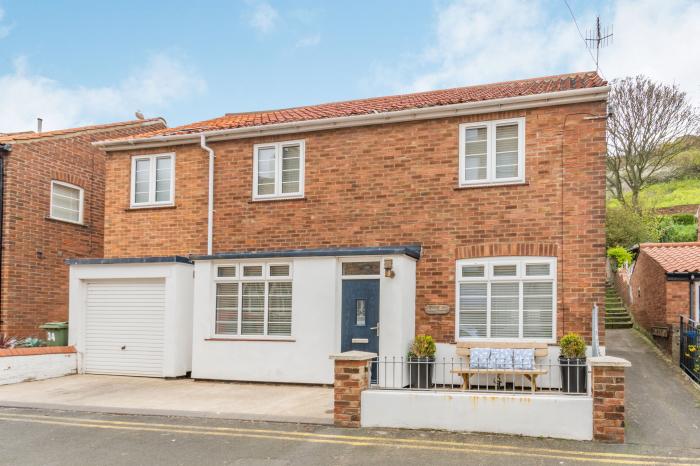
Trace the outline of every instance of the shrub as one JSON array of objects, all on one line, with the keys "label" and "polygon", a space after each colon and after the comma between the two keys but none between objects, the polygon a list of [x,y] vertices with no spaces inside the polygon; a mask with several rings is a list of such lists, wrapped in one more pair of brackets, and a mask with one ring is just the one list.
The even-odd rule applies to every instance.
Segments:
[{"label": "shrub", "polygon": [[19,342],[19,340],[15,337],[10,336],[6,334],[0,334],[0,349],[11,349],[15,347]]},{"label": "shrub", "polygon": [[626,249],[619,246],[608,248],[607,253],[608,257],[614,260],[613,266],[616,268],[624,264],[630,264],[632,261],[632,254]]},{"label": "shrub", "polygon": [[632,209],[625,207],[609,207],[606,213],[606,246],[611,247],[617,246],[628,247],[645,242],[657,242],[660,238],[658,225],[654,216],[647,213],[638,213]]},{"label": "shrub", "polygon": [[572,359],[573,358],[584,358],[585,356],[586,347],[585,342],[581,336],[575,333],[569,333],[562,337],[559,344],[560,346],[560,357]]},{"label": "shrub", "polygon": [[694,224],[690,225],[680,224],[674,224],[668,229],[666,233],[662,239],[662,242],[693,242],[697,240],[697,226]]},{"label": "shrub", "polygon": [[434,339],[428,335],[417,335],[414,340],[411,346],[408,354],[409,358],[433,358],[436,352],[436,347]]},{"label": "shrub", "polygon": [[696,223],[696,219],[694,215],[685,213],[681,213],[677,214],[673,214],[671,217],[674,224],[679,225],[693,225]]}]

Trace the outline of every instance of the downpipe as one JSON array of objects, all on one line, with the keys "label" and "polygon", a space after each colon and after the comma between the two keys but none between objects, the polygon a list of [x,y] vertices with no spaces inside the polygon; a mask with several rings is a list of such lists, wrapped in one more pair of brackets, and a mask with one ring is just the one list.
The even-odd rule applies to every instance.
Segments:
[{"label": "downpipe", "polygon": [[200,147],[209,154],[208,187],[208,213],[207,236],[207,255],[212,255],[213,251],[213,244],[214,200],[214,167],[215,155],[214,150],[207,146],[206,141],[206,136],[202,132],[200,140]]}]

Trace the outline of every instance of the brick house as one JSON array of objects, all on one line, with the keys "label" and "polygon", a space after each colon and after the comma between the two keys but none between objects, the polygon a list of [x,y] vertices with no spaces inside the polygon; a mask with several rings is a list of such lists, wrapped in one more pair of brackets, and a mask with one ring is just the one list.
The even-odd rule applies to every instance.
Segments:
[{"label": "brick house", "polygon": [[37,133],[33,132],[0,134],[1,212],[1,245],[0,332],[16,336],[43,336],[38,326],[48,321],[65,321],[68,317],[68,268],[64,262],[67,257],[100,257],[103,253],[104,194],[104,151],[91,144],[96,141],[107,138],[131,136],[166,127],[161,119],[131,121]]},{"label": "brick house", "polygon": [[[556,342],[565,332],[578,332],[591,342],[591,306],[603,303],[605,280],[605,140],[607,85],[596,73],[590,72],[261,112],[230,114],[211,120],[99,143],[106,153],[104,257],[70,261],[70,340],[83,355],[83,372],[175,376],[191,371],[194,378],[332,384],[333,366],[327,355],[356,348],[401,357],[416,334],[431,334],[438,342],[438,355],[454,356],[456,341],[531,341],[552,344],[552,358],[557,358]],[[117,318],[123,331],[107,332]]]},{"label": "brick house", "polygon": [[638,325],[654,336],[655,341],[666,351],[675,355],[678,350],[678,341],[672,337],[678,336],[680,317],[698,321],[700,308],[698,282],[700,274],[700,241],[687,243],[644,243],[639,245],[637,258],[632,270],[619,269],[615,277],[618,291]]}]

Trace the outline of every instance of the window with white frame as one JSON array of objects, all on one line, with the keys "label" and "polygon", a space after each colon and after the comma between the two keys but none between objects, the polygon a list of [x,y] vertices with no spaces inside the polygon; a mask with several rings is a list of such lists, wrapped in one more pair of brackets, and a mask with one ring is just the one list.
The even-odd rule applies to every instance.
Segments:
[{"label": "window with white frame", "polygon": [[254,145],[253,198],[261,200],[279,198],[302,197],[304,192],[304,155],[305,149],[303,141],[289,141],[280,143],[260,144]]},{"label": "window with white frame", "polygon": [[292,302],[292,269],[289,263],[267,263],[263,264],[237,263],[216,266],[215,287],[216,298],[215,311],[215,334],[225,336],[265,336],[276,337],[291,336]]},{"label": "window with white frame", "polygon": [[456,323],[458,339],[517,339],[553,341],[555,337],[556,291],[556,258],[526,257],[512,257],[510,258],[492,258],[463,260],[457,261],[457,286]]},{"label": "window with white frame", "polygon": [[175,155],[171,153],[169,154],[159,154],[143,156],[133,156],[132,161],[131,192],[131,205],[136,207],[140,206],[159,205],[172,205],[174,198],[174,179],[175,165],[174,163]]},{"label": "window with white frame", "polygon": [[464,186],[481,184],[519,182],[524,181],[524,118],[463,124],[458,127],[460,131],[459,165],[460,175],[459,174],[460,185]]},{"label": "window with white frame", "polygon": [[84,190],[77,186],[68,183],[52,180],[51,185],[50,218],[73,223],[82,224],[83,220]]}]

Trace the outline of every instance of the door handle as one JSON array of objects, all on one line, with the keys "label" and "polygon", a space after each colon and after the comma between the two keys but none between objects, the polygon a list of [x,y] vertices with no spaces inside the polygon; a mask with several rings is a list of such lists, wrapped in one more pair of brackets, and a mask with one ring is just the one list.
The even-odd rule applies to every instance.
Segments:
[{"label": "door handle", "polygon": [[376,330],[377,337],[379,334],[379,322],[378,321],[377,326],[373,327],[370,327],[370,330]]}]

